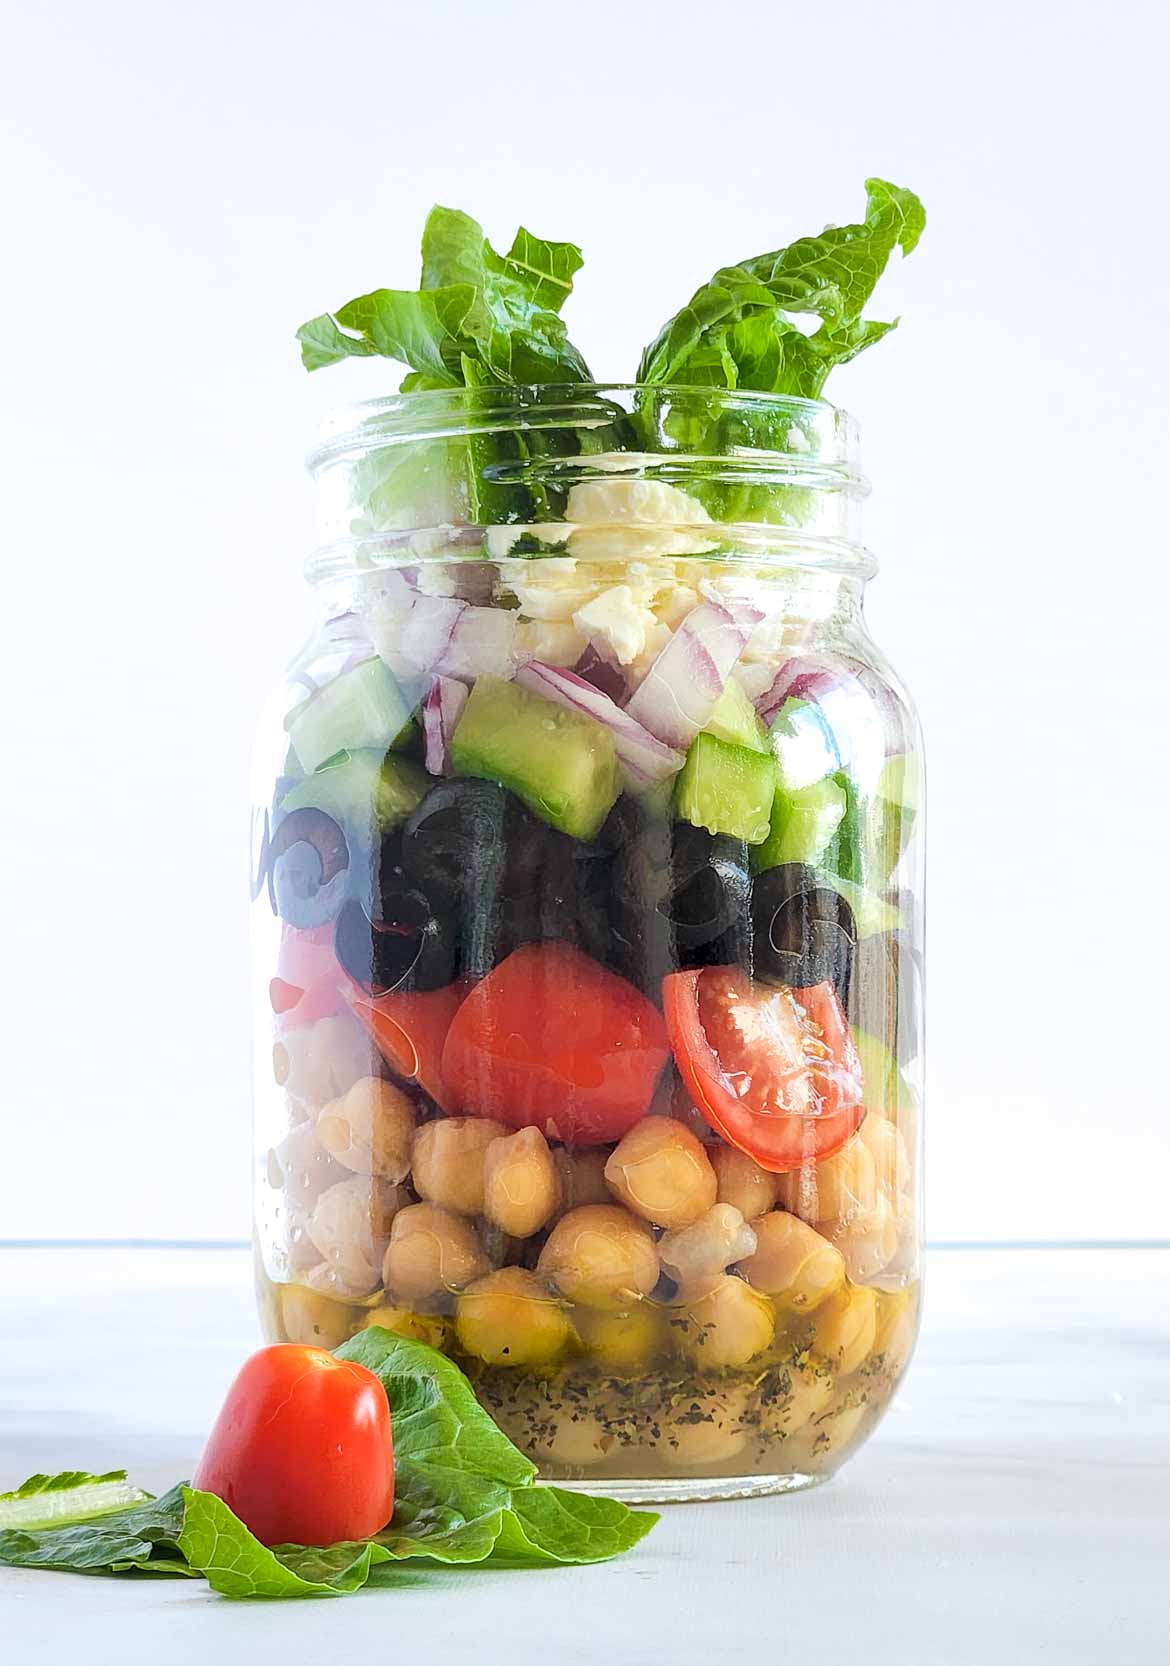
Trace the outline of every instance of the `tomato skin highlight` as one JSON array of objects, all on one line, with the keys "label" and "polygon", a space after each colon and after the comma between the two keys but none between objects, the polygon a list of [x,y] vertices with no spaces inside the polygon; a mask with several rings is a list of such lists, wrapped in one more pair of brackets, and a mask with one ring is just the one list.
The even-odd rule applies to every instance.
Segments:
[{"label": "tomato skin highlight", "polygon": [[461,981],[433,991],[405,993],[392,992],[375,997],[348,979],[346,998],[355,1016],[364,1024],[389,1067],[404,1080],[417,1082],[444,1112],[452,1113],[457,1106],[445,1078],[443,1066],[444,1047],[455,1016],[467,995],[469,984]]},{"label": "tomato skin highlight", "polygon": [[751,1071],[751,1057],[721,1060],[708,1039],[700,1013],[700,980],[707,970],[739,972],[737,968],[702,968],[670,974],[663,981],[664,1012],[676,1064],[696,1108],[722,1137],[771,1172],[785,1173],[832,1156],[856,1131],[864,1116],[860,1063],[836,994],[828,984],[795,992],[799,1003],[823,1031],[828,1057],[811,1059],[805,1064],[809,1111],[767,1113],[755,1109],[736,1093],[727,1072]]},{"label": "tomato skin highlight", "polygon": [[394,1465],[389,1403],[380,1381],[362,1365],[339,1360],[322,1348],[284,1343],[262,1348],[247,1360],[231,1386],[194,1475],[192,1486],[220,1497],[263,1544],[326,1545],[373,1536],[389,1523],[394,1508]]},{"label": "tomato skin highlight", "polygon": [[670,1049],[661,1013],[635,987],[569,944],[554,941],[522,944],[471,990],[452,1023],[443,1055],[443,1077],[460,1111],[495,1119],[515,1128],[537,1126],[549,1137],[586,1145],[618,1139],[646,1113]]}]

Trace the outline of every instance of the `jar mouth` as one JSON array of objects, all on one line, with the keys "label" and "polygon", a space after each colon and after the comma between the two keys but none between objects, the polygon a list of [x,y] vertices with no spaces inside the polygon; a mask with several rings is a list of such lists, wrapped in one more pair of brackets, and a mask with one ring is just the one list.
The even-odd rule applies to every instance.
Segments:
[{"label": "jar mouth", "polygon": [[848,411],[827,401],[764,392],[680,384],[599,383],[547,383],[444,388],[401,392],[336,407],[322,422],[318,440],[305,461],[313,476],[331,463],[381,444],[447,438],[501,429],[510,422],[522,430],[538,416],[540,428],[603,426],[613,420],[614,406],[637,406],[671,413],[706,412],[713,420],[735,416],[768,422],[770,438],[789,437],[787,446],[739,444],[738,448],[786,458],[814,457],[822,467],[833,467],[864,491],[868,486],[858,467],[858,428]]},{"label": "jar mouth", "polygon": [[[857,423],[848,412],[826,401],[763,392],[683,384],[575,383],[445,388],[394,393],[339,408],[327,418],[306,465],[322,489],[325,537],[308,567],[311,578],[347,565],[380,565],[459,551],[477,528],[572,523],[576,489],[625,478],[672,490],[670,521],[681,534],[687,513],[677,493],[685,493],[696,513],[695,536],[717,525],[727,552],[868,576],[876,565],[857,540],[857,509],[870,488],[860,469]],[[417,502],[405,508],[399,500],[381,525],[355,510],[370,475],[384,477],[403,463],[418,482]],[[464,490],[458,503],[435,501],[434,484],[457,454]],[[653,526],[656,511],[651,491],[644,510],[623,508],[621,524]]]}]

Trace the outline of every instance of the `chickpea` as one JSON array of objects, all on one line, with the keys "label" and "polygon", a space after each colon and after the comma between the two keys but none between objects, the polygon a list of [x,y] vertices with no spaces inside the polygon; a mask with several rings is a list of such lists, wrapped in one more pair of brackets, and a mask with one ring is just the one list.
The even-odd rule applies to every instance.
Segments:
[{"label": "chickpea", "polygon": [[364,1175],[374,1175],[392,1182],[402,1182],[410,1170],[415,1124],[414,1104],[402,1090],[379,1078],[365,1077],[358,1080],[345,1095],[326,1106],[319,1115],[315,1130],[322,1147],[349,1170]]},{"label": "chickpea", "polygon": [[354,1176],[330,1186],[319,1198],[307,1223],[308,1233],[324,1260],[350,1294],[370,1293],[379,1283],[378,1270],[390,1236],[391,1225],[406,1196],[397,1188],[375,1178]]},{"label": "chickpea", "polygon": [[875,1206],[853,1216],[844,1224],[824,1223],[824,1230],[831,1235],[834,1243],[842,1255],[850,1278],[859,1283],[870,1280],[882,1272],[893,1258],[898,1248],[898,1223],[896,1214],[884,1196],[879,1196]]},{"label": "chickpea", "polygon": [[745,1364],[769,1345],[774,1333],[774,1314],[769,1300],[739,1278],[724,1274],[702,1298],[688,1304],[682,1311],[687,1322],[681,1333],[685,1352],[699,1365],[712,1369]]},{"label": "chickpea", "polygon": [[746,1224],[740,1211],[728,1204],[716,1204],[692,1225],[665,1233],[657,1246],[662,1267],[684,1292],[704,1286],[734,1263],[752,1255],[757,1246],[756,1233]]},{"label": "chickpea", "polygon": [[527,1127],[515,1133],[492,1140],[485,1150],[483,1173],[483,1212],[489,1221],[512,1237],[525,1238],[537,1232],[553,1214],[559,1198],[560,1186],[555,1163],[543,1133],[537,1127]]},{"label": "chickpea", "polygon": [[569,1301],[602,1310],[624,1312],[653,1290],[660,1272],[656,1245],[647,1225],[616,1205],[584,1205],[563,1216],[553,1229],[541,1251],[536,1270],[552,1282]]},{"label": "chickpea", "polygon": [[[579,1404],[564,1400],[558,1389],[558,1377],[549,1380],[549,1399],[532,1402],[530,1414],[507,1427],[510,1438],[534,1459],[573,1470],[585,1469],[605,1458],[615,1439],[598,1417]],[[549,1401],[558,1406],[554,1411]]]},{"label": "chickpea", "polygon": [[279,1287],[278,1306],[281,1327],[288,1342],[314,1345],[329,1349],[339,1346],[350,1335],[356,1316],[351,1308],[302,1285],[290,1284]]},{"label": "chickpea", "polygon": [[872,1358],[881,1360],[885,1369],[894,1373],[900,1372],[908,1361],[916,1339],[918,1320],[916,1293],[911,1286],[893,1291],[878,1291],[877,1296],[877,1315],[875,1335],[872,1347]]},{"label": "chickpea", "polygon": [[847,1376],[860,1365],[872,1349],[877,1327],[877,1295],[871,1288],[853,1285],[833,1297],[819,1310],[812,1345],[814,1353],[832,1364],[841,1376]]},{"label": "chickpea", "polygon": [[780,1177],[764,1169],[745,1153],[722,1143],[707,1152],[716,1174],[718,1202],[729,1204],[739,1210],[744,1219],[749,1222],[773,1208],[780,1188]]},{"label": "chickpea", "polygon": [[668,1117],[647,1116],[634,1126],[619,1143],[606,1164],[605,1177],[613,1194],[640,1216],[658,1226],[677,1228],[690,1225],[712,1207],[716,1199],[716,1176],[703,1145],[683,1124]]},{"label": "chickpea", "polygon": [[383,1281],[388,1292],[400,1302],[414,1306],[425,1304],[444,1294],[457,1291],[485,1275],[491,1268],[476,1233],[466,1220],[432,1203],[421,1203],[402,1208],[394,1220],[383,1262]]},{"label": "chickpea", "polygon": [[549,1294],[546,1284],[535,1274],[520,1267],[509,1267],[487,1274],[462,1293],[457,1300],[455,1330],[461,1348],[490,1364],[523,1367],[547,1366],[561,1354],[572,1339],[573,1330],[561,1304]]},{"label": "chickpea", "polygon": [[424,1124],[416,1134],[413,1151],[413,1187],[420,1197],[455,1213],[470,1216],[482,1214],[484,1206],[484,1165],[486,1149],[491,1142],[509,1133],[502,1124],[485,1118],[469,1117],[447,1117]]},{"label": "chickpea", "polygon": [[810,1312],[845,1284],[845,1260],[839,1250],[796,1216],[777,1209],[753,1222],[757,1245],[756,1252],[738,1263],[739,1270],[753,1286],[771,1295],[779,1308],[792,1312]]},{"label": "chickpea", "polygon": [[337,1162],[321,1143],[313,1124],[305,1121],[293,1127],[280,1143],[268,1152],[267,1179],[274,1189],[283,1190],[290,1210],[309,1211],[328,1187],[349,1177],[349,1172]]},{"label": "chickpea", "polygon": [[890,1119],[871,1112],[867,1114],[859,1131],[860,1137],[874,1159],[879,1185],[892,1202],[913,1191],[913,1177],[910,1159],[906,1143],[898,1127]]},{"label": "chickpea", "polygon": [[686,1394],[667,1417],[662,1420],[662,1448],[669,1461],[680,1466],[698,1467],[725,1462],[737,1455],[747,1443],[748,1428],[744,1420],[747,1398],[745,1391]]},{"label": "chickpea", "polygon": [[379,1055],[364,1027],[350,1013],[342,1013],[284,1031],[273,1047],[273,1074],[277,1085],[284,1088],[291,1106],[307,1114],[314,1114],[322,1107],[346,1093],[358,1079],[378,1074]]},{"label": "chickpea", "polygon": [[611,1194],[605,1180],[605,1169],[610,1153],[609,1147],[593,1147],[574,1152],[563,1146],[555,1149],[553,1153],[561,1188],[560,1208],[562,1212],[584,1205],[597,1203],[608,1204],[611,1200]]},{"label": "chickpea", "polygon": [[[780,1409],[779,1419],[780,1427],[787,1438],[805,1427],[824,1409],[833,1395],[834,1381],[831,1371],[817,1361],[810,1361],[806,1364],[790,1366],[789,1371],[789,1392]],[[786,1443],[785,1454],[789,1450]]]},{"label": "chickpea", "polygon": [[601,1312],[581,1307],[574,1315],[574,1321],[581,1339],[591,1358],[608,1371],[619,1375],[643,1371],[662,1349],[666,1338],[661,1314],[651,1303],[643,1302],[624,1313]]},{"label": "chickpea", "polygon": [[370,1311],[364,1321],[361,1328],[379,1327],[409,1339],[425,1343],[439,1350],[444,1350],[450,1339],[450,1325],[442,1317],[414,1312],[408,1309],[390,1306],[381,1306]]},{"label": "chickpea", "polygon": [[872,1209],[878,1200],[877,1168],[871,1153],[858,1133],[831,1157],[780,1177],[779,1199],[783,1207],[810,1224],[817,1224],[831,1220],[843,1223],[862,1211]]}]

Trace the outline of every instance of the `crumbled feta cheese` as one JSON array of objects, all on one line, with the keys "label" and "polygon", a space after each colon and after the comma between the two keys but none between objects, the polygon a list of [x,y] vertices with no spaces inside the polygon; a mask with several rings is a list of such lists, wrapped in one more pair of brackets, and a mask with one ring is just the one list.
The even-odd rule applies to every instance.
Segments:
[{"label": "crumbled feta cheese", "polygon": [[636,597],[629,584],[619,584],[603,590],[573,615],[573,622],[587,637],[600,639],[607,643],[621,665],[629,665],[644,650],[647,634],[656,624],[655,613]]},{"label": "crumbled feta cheese", "polygon": [[589,559],[629,559],[657,555],[701,553],[716,547],[717,541],[689,529],[710,521],[709,514],[697,498],[663,482],[636,477],[616,477],[605,480],[586,480],[570,489],[566,519],[574,524],[568,546],[572,553]]},{"label": "crumbled feta cheese", "polygon": [[585,651],[587,639],[573,622],[520,618],[517,622],[513,643],[513,651],[517,660],[535,659],[547,664],[560,667],[573,667]]}]

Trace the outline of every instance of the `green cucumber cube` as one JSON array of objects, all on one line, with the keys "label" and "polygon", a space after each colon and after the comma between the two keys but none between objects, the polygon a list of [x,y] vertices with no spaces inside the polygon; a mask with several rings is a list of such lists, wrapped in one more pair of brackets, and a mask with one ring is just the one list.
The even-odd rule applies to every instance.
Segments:
[{"label": "green cucumber cube", "polygon": [[340,751],[374,747],[389,747],[411,719],[411,711],[389,670],[379,658],[370,658],[322,687],[289,714],[284,724],[300,764],[309,774]]},{"label": "green cucumber cube", "polygon": [[752,853],[752,868],[757,872],[780,864],[801,863],[817,867],[831,845],[846,814],[848,800],[844,787],[833,776],[805,787],[789,790],[779,786],[776,792],[768,838]]},{"label": "green cucumber cube", "polygon": [[775,764],[770,755],[728,743],[702,731],[692,743],[675,785],[674,808],[676,818],[719,834],[740,838],[755,846],[768,838],[776,781]]},{"label": "green cucumber cube", "polygon": [[735,678],[730,677],[704,728],[704,732],[730,744],[742,746],[765,753],[770,750],[769,734],[742,686]]},{"label": "green cucumber cube", "polygon": [[516,794],[544,821],[570,836],[587,840],[596,835],[621,791],[621,775],[611,732],[594,719],[561,706],[499,677],[485,675],[478,677],[451,738],[451,759],[456,774],[496,781]]},{"label": "green cucumber cube", "polygon": [[309,807],[322,809],[352,834],[368,840],[401,824],[422,799],[430,783],[424,771],[416,764],[375,747],[339,752],[312,775],[297,783],[279,805],[283,812]]}]

